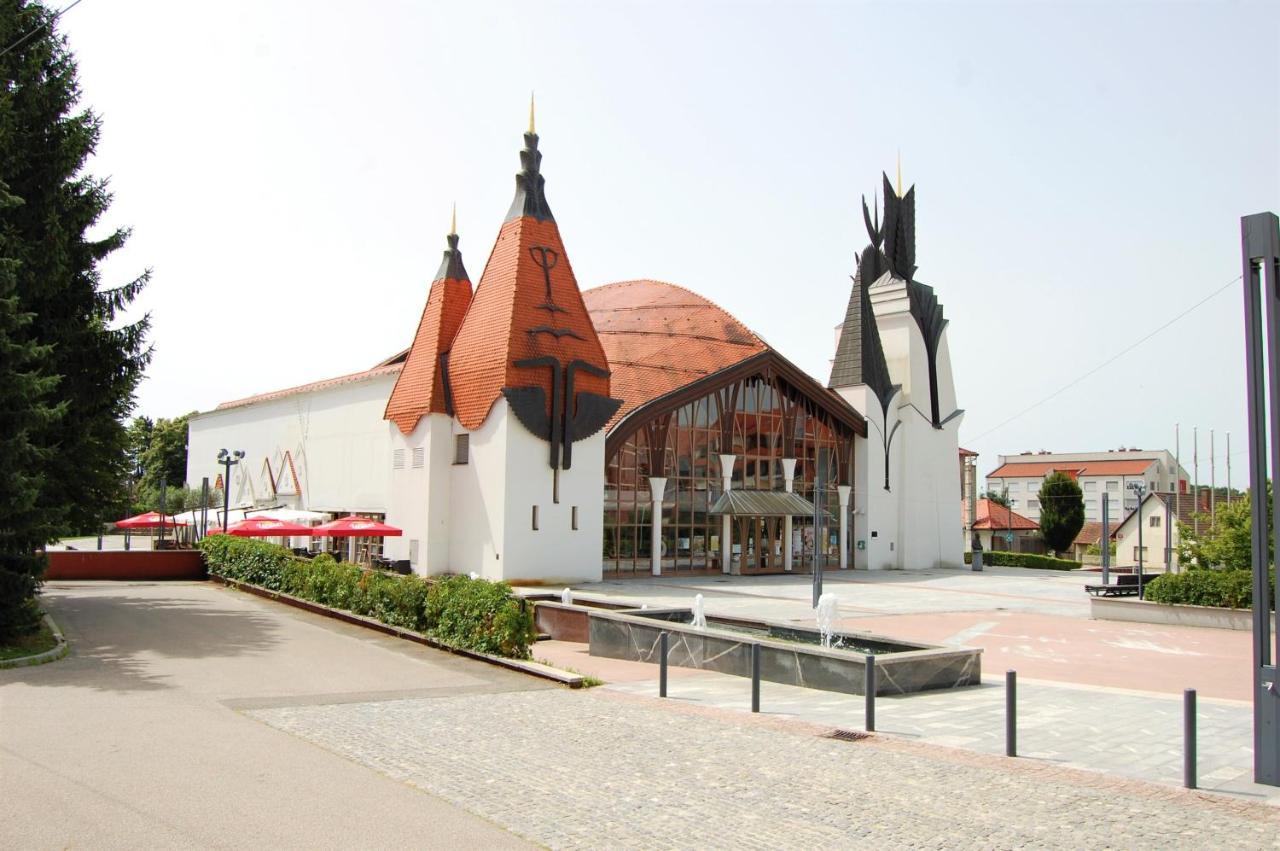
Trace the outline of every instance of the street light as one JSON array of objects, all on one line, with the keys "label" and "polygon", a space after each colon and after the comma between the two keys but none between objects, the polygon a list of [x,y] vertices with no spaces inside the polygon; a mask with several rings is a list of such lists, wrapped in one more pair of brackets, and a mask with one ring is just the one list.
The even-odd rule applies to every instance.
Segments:
[{"label": "street light", "polygon": [[1144,599],[1143,582],[1143,564],[1144,558],[1143,535],[1143,527],[1141,510],[1146,491],[1145,481],[1129,482],[1128,487],[1136,494],[1138,501],[1137,507],[1135,511],[1138,528],[1138,559],[1137,570],[1139,599]]},{"label": "street light", "polygon": [[224,504],[222,527],[224,531],[229,527],[229,496],[231,476],[231,467],[238,464],[245,455],[244,450],[238,450],[230,453],[224,448],[219,450],[217,461],[224,466],[225,473],[223,478]]}]

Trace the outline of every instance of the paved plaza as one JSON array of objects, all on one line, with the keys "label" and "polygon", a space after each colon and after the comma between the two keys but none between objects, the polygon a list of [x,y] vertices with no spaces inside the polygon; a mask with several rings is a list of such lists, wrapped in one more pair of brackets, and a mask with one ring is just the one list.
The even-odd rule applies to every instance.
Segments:
[{"label": "paved plaza", "polygon": [[[1270,789],[1247,783],[1248,712],[1238,700],[1204,699],[1201,708],[1201,780],[1212,792],[1179,789],[1179,704],[1175,694],[1026,679],[1020,689],[1022,759],[1003,758],[1003,692],[997,685],[879,700],[877,735],[851,742],[828,738],[835,729],[861,730],[862,699],[764,683],[762,714],[750,714],[747,680],[699,671],[673,670],[670,699],[656,699],[655,666],[588,656],[583,645],[539,641],[534,656],[604,676],[609,685],[577,692],[205,583],[165,583],[50,583],[43,598],[74,648],[65,661],[0,673],[0,794],[10,815],[0,826],[1,847],[342,847],[764,848],[1035,847],[1126,848],[1275,847],[1280,816]],[[963,574],[939,572],[911,581],[838,577],[828,587],[859,602],[840,611],[845,620],[948,616],[948,600],[1020,599],[1029,606],[1009,617],[1043,618],[1031,604],[1080,609],[1063,577],[1009,576],[981,586]],[[797,576],[786,582],[706,583],[709,611],[782,612],[807,620],[807,585]],[[650,604],[686,601],[691,589],[673,581],[628,585],[623,590]],[[934,612],[891,613],[908,598]],[[1048,616],[1090,625],[1080,613]],[[991,609],[972,609],[973,617],[991,620]]]}]

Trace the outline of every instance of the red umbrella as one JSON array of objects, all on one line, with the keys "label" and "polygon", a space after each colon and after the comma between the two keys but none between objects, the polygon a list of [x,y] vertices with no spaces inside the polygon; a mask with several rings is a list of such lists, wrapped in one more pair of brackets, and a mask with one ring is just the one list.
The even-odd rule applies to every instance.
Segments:
[{"label": "red umbrella", "polygon": [[225,530],[226,534],[243,537],[275,537],[308,536],[313,534],[314,528],[293,522],[278,520],[263,516],[256,516],[233,523]]},{"label": "red umbrella", "polygon": [[316,536],[379,537],[399,536],[403,535],[403,530],[370,518],[351,515],[309,528],[309,533]]},{"label": "red umbrella", "polygon": [[117,528],[128,529],[142,529],[169,528],[189,525],[185,522],[176,521],[173,516],[162,515],[155,511],[151,511],[118,521],[114,524]]}]

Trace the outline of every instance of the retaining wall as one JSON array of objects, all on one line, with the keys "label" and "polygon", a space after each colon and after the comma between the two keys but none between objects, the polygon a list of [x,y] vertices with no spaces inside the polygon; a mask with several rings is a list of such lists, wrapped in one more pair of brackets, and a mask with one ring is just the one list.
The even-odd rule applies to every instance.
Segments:
[{"label": "retaining wall", "polygon": [[203,580],[208,577],[200,552],[194,550],[128,551],[94,551],[48,551],[48,563],[44,578],[50,581],[69,580]]}]

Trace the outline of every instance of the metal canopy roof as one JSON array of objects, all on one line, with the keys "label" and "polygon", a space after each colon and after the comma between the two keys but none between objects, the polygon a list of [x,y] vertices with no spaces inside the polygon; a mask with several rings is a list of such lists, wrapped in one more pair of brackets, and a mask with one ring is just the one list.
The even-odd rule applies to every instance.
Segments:
[{"label": "metal canopy roof", "polygon": [[730,490],[719,497],[710,510],[710,514],[726,514],[736,516],[812,516],[816,511],[813,503],[794,493],[782,491],[742,490]]}]

